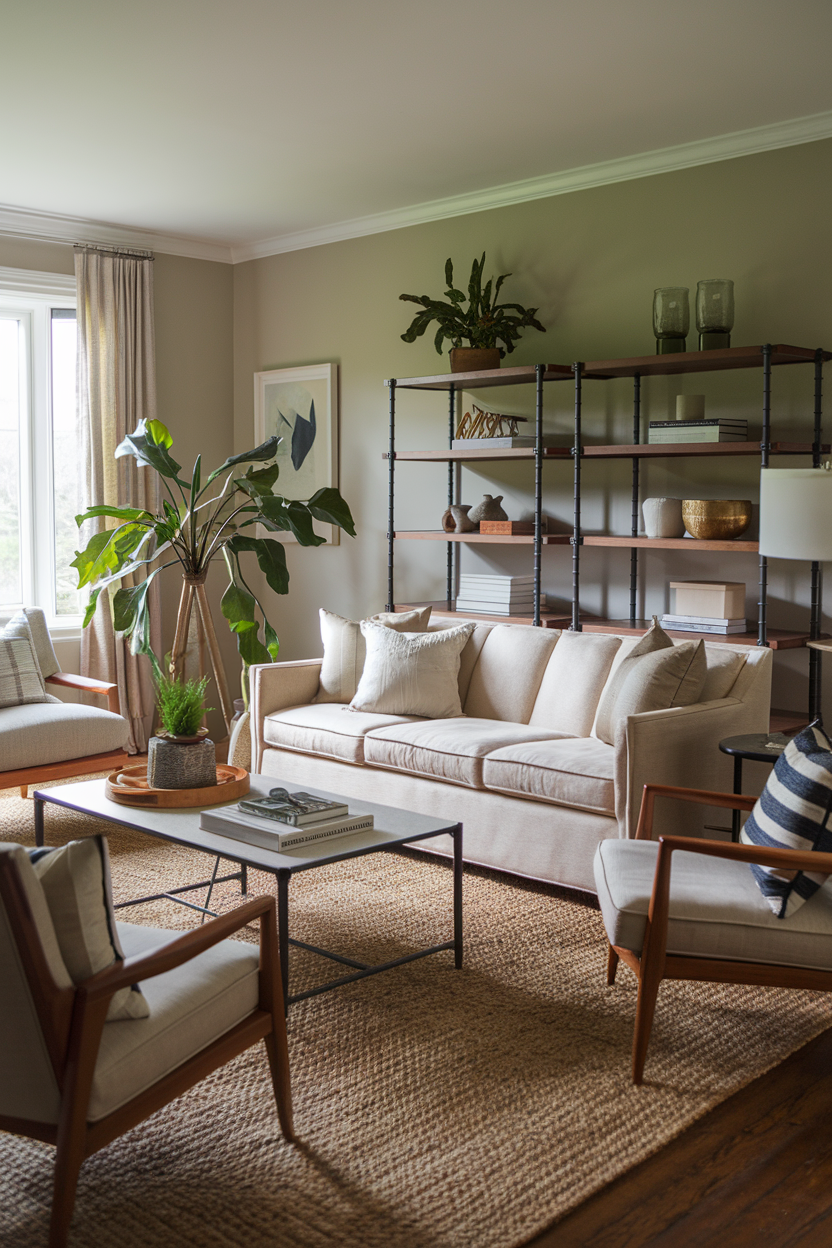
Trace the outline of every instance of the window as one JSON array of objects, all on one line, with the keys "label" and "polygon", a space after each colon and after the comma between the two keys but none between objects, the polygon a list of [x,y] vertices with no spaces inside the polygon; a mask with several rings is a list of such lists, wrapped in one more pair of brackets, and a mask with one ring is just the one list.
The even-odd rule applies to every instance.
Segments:
[{"label": "window", "polygon": [[7,616],[22,605],[41,605],[51,624],[78,625],[82,609],[74,570],[70,565],[79,542],[75,517],[81,508],[81,459],[76,406],[76,347],[75,278],[0,268],[0,615]]}]

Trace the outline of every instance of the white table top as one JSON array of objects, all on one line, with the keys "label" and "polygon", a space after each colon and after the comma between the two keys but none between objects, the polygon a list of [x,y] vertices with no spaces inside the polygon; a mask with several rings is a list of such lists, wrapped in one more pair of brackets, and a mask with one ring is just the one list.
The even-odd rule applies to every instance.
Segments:
[{"label": "white table top", "polygon": [[[324,847],[302,847],[280,853],[200,829],[201,808],[171,809],[136,808],[113,802],[105,796],[105,780],[99,779],[35,790],[34,797],[92,815],[98,818],[256,868],[272,872],[283,870],[298,871],[404,844],[410,841],[453,831],[457,824],[381,805],[349,799],[350,815],[373,815],[375,825],[372,831],[338,838]],[[267,796],[270,789],[279,786],[292,788],[275,777],[251,775],[250,796]],[[312,794],[332,800],[343,800],[341,795],[309,788]],[[206,809],[221,810],[236,805],[235,799]]]}]

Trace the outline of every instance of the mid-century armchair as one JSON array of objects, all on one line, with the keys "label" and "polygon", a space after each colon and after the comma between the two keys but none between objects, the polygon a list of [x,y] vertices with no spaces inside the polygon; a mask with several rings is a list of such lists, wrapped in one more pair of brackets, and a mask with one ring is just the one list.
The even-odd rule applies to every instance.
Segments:
[{"label": "mid-century armchair", "polygon": [[[64,1248],[72,1214],[77,1180],[83,1161],[259,1040],[265,1040],[280,1125],[286,1140],[294,1140],[286,1034],[273,897],[259,897],[193,931],[181,934],[127,924],[116,924],[126,958],[73,986],[58,950],[49,912],[25,849],[6,843],[0,849],[0,1129],[57,1145],[49,1248]],[[105,1023],[112,994],[139,981],[150,1006],[149,1017]],[[260,923],[260,947],[226,939],[255,919]]]},{"label": "mid-century armchair", "polygon": [[632,1060],[633,1082],[641,1085],[659,987],[662,979],[683,979],[832,991],[832,881],[824,885],[787,920],[776,917],[758,888],[749,868],[750,864],[832,874],[832,854],[672,836],[653,837],[655,799],[664,798],[750,812],[758,799],[754,797],[646,784],[635,840],[604,840],[595,855],[595,879],[608,939],[608,984],[613,985],[619,961],[623,961],[639,978]]}]

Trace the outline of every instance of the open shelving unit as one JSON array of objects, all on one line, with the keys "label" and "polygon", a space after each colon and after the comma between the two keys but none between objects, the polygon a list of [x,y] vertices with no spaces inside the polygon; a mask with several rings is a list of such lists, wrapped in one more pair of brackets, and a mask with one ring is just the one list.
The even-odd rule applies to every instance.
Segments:
[{"label": "open shelving unit", "polygon": [[[385,381],[389,391],[388,496],[388,610],[397,609],[394,591],[394,547],[401,540],[442,541],[446,543],[447,601],[434,604],[446,614],[454,613],[455,563],[461,544],[519,544],[533,547],[534,610],[531,618],[476,615],[480,619],[597,631],[641,633],[650,625],[637,617],[639,556],[640,549],[692,550],[723,554],[758,553],[758,542],[740,540],[652,539],[639,535],[640,464],[643,459],[756,456],[764,468],[774,456],[811,456],[815,467],[831,447],[821,442],[823,364],[832,354],[822,349],[768,345],[574,363],[570,366],[549,364]],[[400,531],[395,528],[395,474],[397,462],[446,463],[449,507],[454,501],[462,464],[501,460],[529,461],[534,466],[534,534],[521,536],[446,533],[441,530]],[[642,442],[641,387],[642,377],[679,375],[756,368],[762,373],[762,436],[759,442],[652,444]],[[508,385],[534,385],[535,393],[534,447],[509,449],[453,449],[457,394],[463,389],[479,390]],[[629,458],[632,467],[630,535],[585,534],[580,521],[584,471],[592,460]],[[629,618],[625,620],[598,620],[584,615],[580,608],[581,549],[586,545],[630,550]],[[771,385],[773,368],[797,364],[814,366],[814,422],[811,442],[771,441]],[[594,446],[583,441],[582,410],[584,383],[633,378],[632,443]],[[448,449],[403,452],[396,449],[396,394],[401,389],[446,393],[448,397]],[[570,462],[573,476],[573,520],[571,533],[545,533],[542,525],[543,469],[545,463]],[[571,614],[540,611],[542,547],[568,546],[572,553]],[[545,385],[572,381],[574,389],[574,429],[572,447],[543,447],[543,398]],[[769,629],[767,619],[767,559],[760,555],[757,632],[719,637],[720,642],[769,646],[774,649],[799,648],[819,635],[813,612],[813,629],[804,633]],[[810,716],[819,708],[819,662],[817,652],[810,649]],[[812,563],[812,600],[818,599],[820,569]],[[688,632],[672,634],[688,638],[709,637],[713,634]]]}]

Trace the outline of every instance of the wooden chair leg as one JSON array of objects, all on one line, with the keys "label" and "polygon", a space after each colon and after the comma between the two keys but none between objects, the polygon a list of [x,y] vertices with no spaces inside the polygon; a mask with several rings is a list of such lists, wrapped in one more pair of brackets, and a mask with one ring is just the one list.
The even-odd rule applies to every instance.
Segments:
[{"label": "wooden chair leg", "polygon": [[642,957],[639,973],[639,978],[632,1062],[633,1083],[637,1085],[642,1085],[644,1068],[650,1037],[658,991],[662,978],[661,969],[656,969]]},{"label": "wooden chair leg", "polygon": [[20,797],[24,799],[28,798],[28,785],[20,785]]},{"label": "wooden chair leg", "polygon": [[273,1013],[273,1030],[264,1039],[270,1067],[272,1082],[280,1126],[285,1139],[290,1143],[295,1142],[288,1051],[284,1017],[281,1008],[280,1017]]},{"label": "wooden chair leg", "polygon": [[75,1202],[77,1182],[81,1166],[84,1159],[84,1124],[80,1124],[82,1129],[74,1131],[67,1137],[59,1141],[56,1153],[52,1206],[49,1237],[49,1248],[66,1248],[68,1233]]},{"label": "wooden chair leg", "polygon": [[613,946],[609,943],[608,948],[607,975],[607,982],[608,986],[614,985],[616,978],[616,974],[619,961],[619,956]]}]

